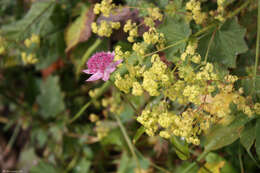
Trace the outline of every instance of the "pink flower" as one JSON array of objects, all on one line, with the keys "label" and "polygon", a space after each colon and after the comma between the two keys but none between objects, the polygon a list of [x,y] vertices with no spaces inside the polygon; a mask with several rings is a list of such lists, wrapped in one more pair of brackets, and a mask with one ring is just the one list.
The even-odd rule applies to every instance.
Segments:
[{"label": "pink flower", "polygon": [[92,76],[85,81],[93,81],[98,80],[102,78],[105,82],[106,81],[109,79],[110,75],[113,71],[115,71],[117,65],[121,63],[124,60],[119,60],[115,62],[113,62],[115,56],[113,52],[101,52],[94,54],[88,61],[86,64],[88,68],[89,69],[83,70],[83,72],[88,74],[92,74]]}]

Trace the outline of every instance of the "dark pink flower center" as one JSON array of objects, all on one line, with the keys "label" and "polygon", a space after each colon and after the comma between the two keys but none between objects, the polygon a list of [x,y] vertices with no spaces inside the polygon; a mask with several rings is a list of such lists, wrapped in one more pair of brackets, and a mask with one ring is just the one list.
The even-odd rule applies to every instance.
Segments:
[{"label": "dark pink flower center", "polygon": [[114,54],[109,52],[100,52],[95,54],[88,60],[87,64],[88,68],[89,69],[91,73],[97,73],[95,72],[100,71],[102,74],[108,65],[112,63],[114,58]]}]

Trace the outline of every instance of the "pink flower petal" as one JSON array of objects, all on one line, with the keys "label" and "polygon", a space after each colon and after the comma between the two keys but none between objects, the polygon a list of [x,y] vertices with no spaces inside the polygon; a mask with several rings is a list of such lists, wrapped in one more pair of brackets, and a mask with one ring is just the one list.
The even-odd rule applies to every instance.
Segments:
[{"label": "pink flower petal", "polygon": [[101,78],[105,81],[107,81],[109,79],[110,75],[110,73],[105,71],[104,74],[103,78]]},{"label": "pink flower petal", "polygon": [[89,69],[87,69],[82,71],[87,74],[92,74]]},{"label": "pink flower petal", "polygon": [[121,59],[119,60],[114,63],[116,66],[124,61],[122,60],[124,59]]},{"label": "pink flower petal", "polygon": [[94,81],[102,78],[105,82],[106,81],[109,79],[111,73],[115,71],[118,64],[119,64],[124,60],[119,60],[115,62],[113,62],[114,56],[115,56],[115,52],[99,52],[90,57],[90,58],[86,64],[88,68],[88,69],[83,70],[83,72],[89,74],[94,74],[86,81]]},{"label": "pink flower petal", "polygon": [[117,65],[121,63],[123,60],[119,60],[117,61],[112,63],[108,66],[106,67],[105,71],[106,71],[110,73],[113,73],[111,72],[115,71]]},{"label": "pink flower petal", "polygon": [[101,79],[103,76],[103,74],[99,72],[96,73],[91,76],[91,77],[86,80],[87,81],[93,81]]}]

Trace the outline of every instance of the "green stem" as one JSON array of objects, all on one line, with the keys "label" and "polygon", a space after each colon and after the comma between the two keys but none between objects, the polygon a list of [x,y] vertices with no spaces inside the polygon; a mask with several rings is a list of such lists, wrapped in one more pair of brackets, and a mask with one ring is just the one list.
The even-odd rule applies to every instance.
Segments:
[{"label": "green stem", "polygon": [[201,155],[200,153],[200,155],[196,160],[196,161],[190,164],[183,172],[184,173],[189,173],[191,169],[193,169],[196,165],[197,163],[201,161],[205,156],[206,158],[206,156],[208,153],[209,152],[205,150]]},{"label": "green stem", "polygon": [[85,104],[80,110],[70,121],[71,124],[73,122],[80,117],[89,106],[93,101],[94,100],[91,100]]},{"label": "green stem", "polygon": [[90,105],[92,103],[103,94],[106,90],[111,84],[108,80],[107,82],[103,84],[103,85],[99,90],[99,91],[95,97],[93,98],[82,107],[78,113],[68,122],[71,123],[78,119],[85,111]]},{"label": "green stem", "polygon": [[119,93],[123,98],[131,107],[133,109],[138,116],[140,114],[134,105],[128,98],[126,94],[121,93],[121,91],[117,88],[112,80],[109,81],[113,84],[114,87]]},{"label": "green stem", "polygon": [[227,18],[231,18],[235,16],[239,13],[241,13],[239,12],[248,6],[246,5],[250,5],[248,4],[253,0],[248,0],[245,2],[238,8],[228,15]]},{"label": "green stem", "polygon": [[214,31],[209,42],[206,53],[204,63],[208,62],[207,61],[210,48],[215,36],[216,31]]},{"label": "green stem", "polygon": [[208,27],[203,28],[194,34],[193,33],[193,37],[197,37],[211,29],[217,27],[218,25],[218,23],[214,23],[207,26]]},{"label": "green stem", "polygon": [[257,34],[256,49],[256,55],[255,59],[254,74],[254,82],[253,87],[254,85],[254,89],[256,89],[256,82],[257,72],[259,57],[259,49],[260,33],[260,1],[258,0],[258,11],[257,26]]},{"label": "green stem", "polygon": [[244,170],[242,156],[241,149],[241,145],[239,145],[239,159],[240,165],[241,173],[244,173]]},{"label": "green stem", "polygon": [[115,119],[116,119],[121,131],[122,131],[123,135],[125,139],[132,154],[132,155],[136,161],[138,169],[141,171],[141,167],[139,161],[135,152],[135,150],[133,144],[131,142],[130,138],[127,133],[120,119],[117,115],[115,115]]},{"label": "green stem", "polygon": [[185,38],[187,39],[183,39],[176,42],[168,46],[158,50],[150,53],[143,56],[144,57],[150,56],[154,54],[167,49],[178,45],[182,43],[187,41],[189,39]]},{"label": "green stem", "polygon": [[71,160],[67,167],[65,171],[65,173],[69,172],[70,170],[74,168],[76,164],[79,157],[79,155],[77,152],[76,156],[75,154],[72,160]]},{"label": "green stem", "polygon": [[[154,54],[170,48],[176,46],[180,44],[188,41],[189,39],[190,38],[186,38],[181,40],[180,40],[172,44],[171,44],[168,46],[158,50],[150,53],[143,56],[144,57],[150,56]],[[214,23],[202,29],[196,33],[190,36],[193,37],[197,37],[211,29],[219,25],[216,24],[218,23]]]},{"label": "green stem", "polygon": [[149,159],[145,157],[141,154],[141,152],[136,149],[136,151],[139,156],[140,157],[141,157],[149,162],[151,165],[152,166],[157,169],[161,171],[167,173],[171,173],[169,171],[164,168],[159,166],[154,163]]},{"label": "green stem", "polygon": [[11,139],[10,139],[6,148],[5,151],[6,152],[10,151],[10,150],[12,147],[15,141],[20,130],[20,126],[19,122],[17,123],[12,136],[11,135]]}]

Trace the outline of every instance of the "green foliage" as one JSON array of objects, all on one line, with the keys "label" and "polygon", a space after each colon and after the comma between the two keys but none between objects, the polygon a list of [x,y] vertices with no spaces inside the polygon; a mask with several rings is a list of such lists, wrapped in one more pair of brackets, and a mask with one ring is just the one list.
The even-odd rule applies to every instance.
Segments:
[{"label": "green foliage", "polygon": [[42,172],[56,173],[60,172],[58,169],[54,168],[54,166],[43,161],[39,161],[41,162],[37,164],[37,166],[32,167],[31,171],[29,172],[34,173],[44,173]]},{"label": "green foliage", "polygon": [[82,158],[79,162],[77,166],[75,167],[73,172],[78,173],[88,173],[90,169],[91,163],[90,161],[84,158]]},{"label": "green foliage", "polygon": [[84,7],[82,10],[81,14],[67,29],[65,36],[65,40],[67,45],[66,52],[68,52],[79,43],[88,40],[88,39],[91,35],[91,31],[90,24],[92,23],[94,19],[94,15],[92,11],[88,7]]},{"label": "green foliage", "polygon": [[40,107],[40,111],[41,115],[45,118],[55,117],[65,109],[65,106],[63,100],[63,96],[59,86],[58,76],[51,76],[47,78],[46,81],[41,81],[40,86],[40,90],[41,94],[37,97],[37,102],[38,102]]},{"label": "green foliage", "polygon": [[[208,48],[209,50],[208,57],[209,61],[216,62],[227,67],[235,68],[236,66],[236,59],[237,55],[242,53],[246,51],[248,49],[244,39],[245,34],[246,30],[238,24],[236,18],[235,18],[227,20],[223,25],[222,25],[202,38],[199,42],[199,50],[201,54],[202,57],[205,57]],[[212,43],[210,44],[211,40],[212,38]]]},{"label": "green foliage", "polygon": [[[119,166],[117,173],[135,173],[135,169],[137,169],[136,161],[132,158],[129,157],[125,151],[122,155],[120,160],[118,164]],[[149,165],[149,162],[145,160],[141,160],[140,162],[141,164],[141,168],[145,170],[148,169]]]},{"label": "green foliage", "polygon": [[256,138],[255,127],[256,126],[252,123],[248,123],[243,130],[240,137],[240,141],[243,146],[244,146],[247,151],[250,151],[250,149],[252,146]]},{"label": "green foliage", "polygon": [[189,159],[190,155],[189,148],[188,149],[188,144],[184,141],[180,139],[177,137],[173,137],[171,140],[172,143],[176,153],[181,160],[185,160]]},{"label": "green foliage", "polygon": [[42,29],[48,25],[50,18],[55,7],[55,3],[54,2],[50,0],[51,1],[46,1],[34,3],[29,11],[24,17],[24,18],[11,24],[3,26],[2,29],[5,35],[9,36],[12,38],[20,40],[25,38],[24,37],[28,32],[32,33],[41,34]]},{"label": "green foliage", "polygon": [[[22,0],[18,1],[0,0],[0,143],[1,157],[0,168],[7,170],[16,169],[33,173],[79,173],[111,172],[124,173],[151,172],[203,173],[208,172],[206,168],[215,173],[258,172],[260,165],[260,119],[255,111],[250,117],[245,112],[255,109],[255,104],[260,102],[260,81],[259,64],[255,65],[259,41],[256,19],[260,22],[260,12],[257,1],[251,0],[224,1],[223,12],[218,8],[217,1],[195,0],[200,3],[199,13],[194,15],[194,11],[186,6],[189,0],[126,0],[112,1],[121,8],[107,17],[95,13],[95,0],[86,1],[82,0],[36,0]],[[85,82],[90,75],[82,72],[88,60],[94,53],[104,51],[116,52],[116,46],[121,46],[121,57],[123,61],[110,76],[109,81]],[[113,32],[109,38],[100,37],[92,32],[91,23],[95,21],[99,28],[103,20],[108,22],[103,31],[111,27],[111,21],[120,23],[121,27],[117,30],[113,28]],[[118,77],[119,73],[121,78],[128,77],[120,86],[126,83],[139,83],[143,92],[139,96],[133,95],[133,87],[126,93],[120,91],[114,84]],[[144,121],[159,131],[151,133],[137,120],[145,109],[156,113],[154,120],[149,118],[153,115],[149,114]],[[209,75],[216,73],[220,79],[212,79],[199,82],[197,74],[208,62],[212,62],[213,71],[209,70],[202,75],[203,80]],[[199,90],[197,95],[195,89],[191,87],[190,95],[202,100],[201,105],[184,98],[184,88],[191,86],[202,87],[205,85],[205,91]],[[129,19],[138,26],[138,31],[132,30],[134,42],[127,41],[130,31],[125,33],[123,28]],[[153,96],[143,87],[144,75],[151,68],[155,73],[147,73],[148,87],[157,86],[158,95]],[[26,64],[22,57],[26,55],[35,57],[38,61],[34,64]],[[133,50],[133,43],[140,43],[144,48],[144,55]],[[224,77],[235,74],[239,80],[233,84]],[[224,89],[217,107],[214,98]],[[205,109],[206,105],[218,112],[218,116]],[[196,55],[200,55],[201,61],[197,62],[192,59]],[[207,17],[199,25],[197,20],[203,18],[203,12]],[[165,73],[161,75],[161,66],[166,67]],[[153,29],[149,30],[147,21],[152,23]],[[34,35],[39,41],[29,42]],[[148,31],[150,32],[145,41],[143,34]],[[191,47],[192,43],[197,43],[199,48]],[[232,94],[242,96],[237,100]],[[225,104],[231,97],[235,99]],[[221,112],[224,106],[228,111]],[[147,42],[158,40],[155,44]],[[214,93],[209,91],[213,85]],[[164,15],[160,22],[160,14]],[[158,65],[154,62],[156,56]],[[227,112],[230,116],[225,118]],[[186,57],[181,57],[186,52]],[[120,117],[116,122],[115,117]]]},{"label": "green foliage", "polygon": [[[243,115],[239,114],[236,118],[236,121],[235,121],[231,124],[227,126],[219,125],[211,128],[209,132],[206,134],[205,139],[205,150],[207,151],[211,151],[219,149],[231,144],[235,141],[240,137],[241,129],[244,125],[246,123],[250,120],[249,119]],[[230,133],[225,133],[228,132]]]},{"label": "green foliage", "polygon": [[259,159],[260,157],[260,138],[258,134],[259,134],[260,130],[260,120],[259,118],[256,122],[255,133],[256,137],[256,141],[255,146],[256,144],[256,151]]},{"label": "green foliage", "polygon": [[170,48],[166,50],[167,57],[171,57],[179,50],[183,51],[186,45],[186,39],[190,36],[191,32],[191,31],[188,24],[183,20],[179,20],[174,18],[167,17],[162,25],[160,25],[160,31],[164,34],[167,41],[167,44],[168,46],[175,45]]}]

